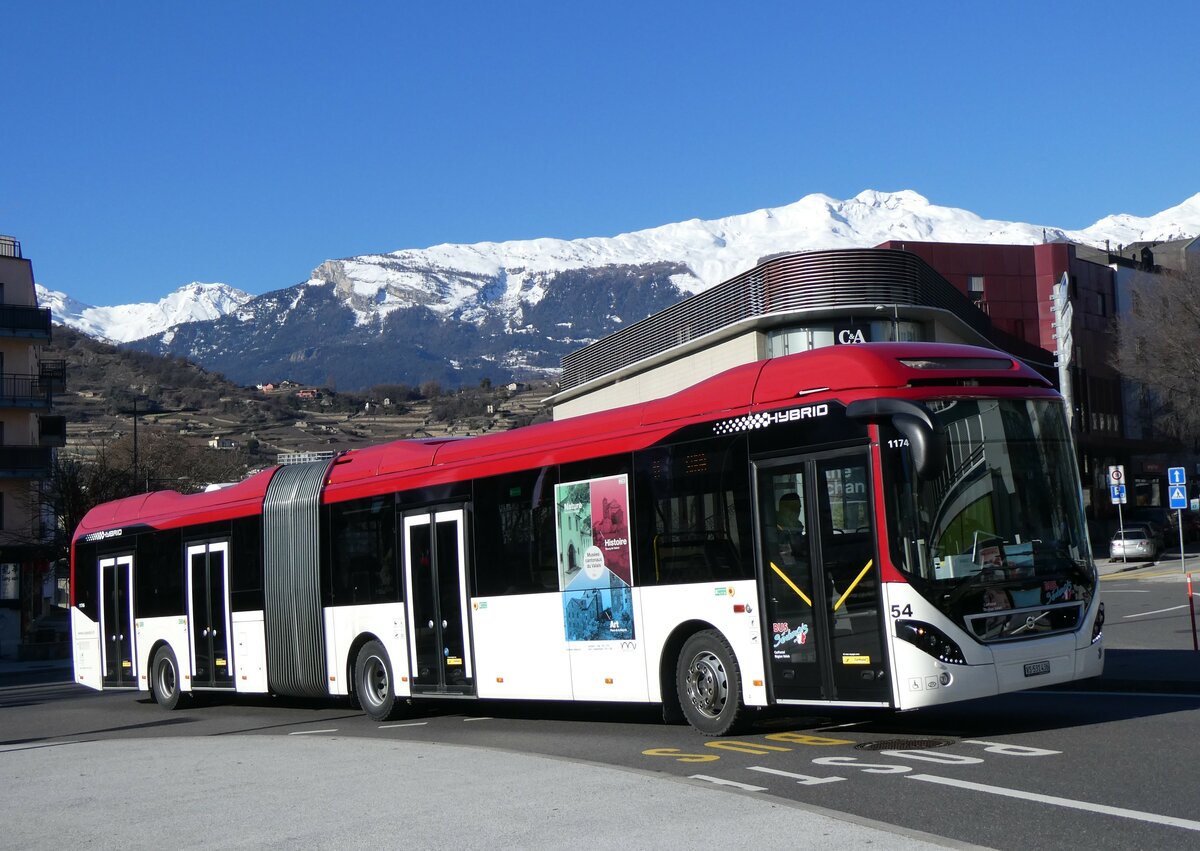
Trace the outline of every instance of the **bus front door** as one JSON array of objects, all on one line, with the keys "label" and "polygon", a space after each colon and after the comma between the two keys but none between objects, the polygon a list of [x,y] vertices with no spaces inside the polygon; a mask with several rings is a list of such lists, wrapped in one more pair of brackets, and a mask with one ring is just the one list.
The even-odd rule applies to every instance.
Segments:
[{"label": "bus front door", "polygon": [[466,571],[465,511],[460,508],[407,514],[403,520],[404,551],[413,694],[474,694],[474,678],[469,629]]},{"label": "bus front door", "polygon": [[192,688],[234,688],[235,684],[231,639],[231,624],[229,600],[228,542],[193,545],[187,548],[188,562],[188,620],[191,640],[192,664]]},{"label": "bus front door", "polygon": [[119,557],[101,559],[98,566],[99,572],[101,605],[100,609],[102,645],[102,684],[106,687],[136,687],[137,680],[133,602],[133,555],[124,555]]},{"label": "bus front door", "polygon": [[865,449],[759,462],[755,464],[762,600],[770,687],[777,702],[825,702],[890,705],[891,689],[882,633],[881,602],[872,518],[869,456]]}]

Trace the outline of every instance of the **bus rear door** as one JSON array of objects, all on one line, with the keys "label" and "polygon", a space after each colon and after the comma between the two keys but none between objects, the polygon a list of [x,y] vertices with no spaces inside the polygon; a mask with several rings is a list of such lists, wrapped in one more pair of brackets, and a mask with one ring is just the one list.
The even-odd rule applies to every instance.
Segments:
[{"label": "bus rear door", "polygon": [[120,555],[99,560],[100,621],[102,662],[102,680],[104,687],[135,687],[137,683],[137,660],[135,638],[133,600],[133,555]]},{"label": "bus rear door", "polygon": [[758,461],[755,465],[760,564],[768,676],[773,698],[780,703],[834,702],[843,704],[890,705],[891,690],[882,632],[881,601],[871,507],[870,466],[867,450],[854,450]]}]

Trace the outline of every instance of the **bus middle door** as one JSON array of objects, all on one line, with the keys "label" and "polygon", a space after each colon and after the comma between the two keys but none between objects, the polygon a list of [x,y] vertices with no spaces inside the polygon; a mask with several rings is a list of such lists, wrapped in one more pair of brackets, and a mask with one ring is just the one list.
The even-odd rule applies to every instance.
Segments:
[{"label": "bus middle door", "polygon": [[228,542],[191,545],[187,547],[188,624],[191,635],[192,688],[235,688],[230,609],[229,583]]},{"label": "bus middle door", "polygon": [[412,693],[417,694],[474,694],[474,679],[469,630],[466,566],[465,513],[462,508],[407,513],[403,519],[403,546],[406,581],[412,680]]},{"label": "bus middle door", "polygon": [[881,605],[871,507],[869,457],[865,449],[756,462],[756,492],[767,661],[772,693],[777,702],[826,702],[889,705],[891,692],[882,633]]}]

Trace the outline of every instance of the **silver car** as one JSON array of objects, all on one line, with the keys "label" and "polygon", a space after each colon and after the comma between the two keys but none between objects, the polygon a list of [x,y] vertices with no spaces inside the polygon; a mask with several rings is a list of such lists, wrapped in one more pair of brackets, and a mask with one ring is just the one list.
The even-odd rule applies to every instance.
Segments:
[{"label": "silver car", "polygon": [[1130,526],[1116,532],[1110,544],[1110,558],[1115,559],[1135,559],[1154,560],[1158,554],[1158,545],[1153,535],[1144,526]]}]

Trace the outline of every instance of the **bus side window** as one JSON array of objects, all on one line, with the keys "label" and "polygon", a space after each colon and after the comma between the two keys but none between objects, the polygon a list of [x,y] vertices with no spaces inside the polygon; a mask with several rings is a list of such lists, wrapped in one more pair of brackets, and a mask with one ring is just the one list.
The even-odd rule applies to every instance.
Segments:
[{"label": "bus side window", "polygon": [[150,617],[180,615],[186,611],[185,597],[182,535],[179,530],[143,533],[137,537],[134,577],[138,617]]},{"label": "bus side window", "polygon": [[750,477],[744,437],[722,437],[644,450],[635,454],[634,499],[637,519],[635,541],[639,553],[637,582],[646,585],[735,580],[753,577],[753,562],[741,542],[750,540],[748,514]]},{"label": "bus side window", "polygon": [[257,611],[265,608],[261,559],[261,516],[234,520],[232,524],[232,537],[230,558],[232,611]]},{"label": "bus side window", "polygon": [[554,485],[557,480],[557,467],[546,467],[475,481],[473,508],[474,536],[477,557],[475,561],[476,592],[481,596],[533,593],[559,590],[557,570],[553,503]]},{"label": "bus side window", "polygon": [[400,601],[401,597],[397,575],[395,548],[395,503],[392,494],[331,505],[329,511],[330,546],[329,551],[333,605],[352,605]]}]

